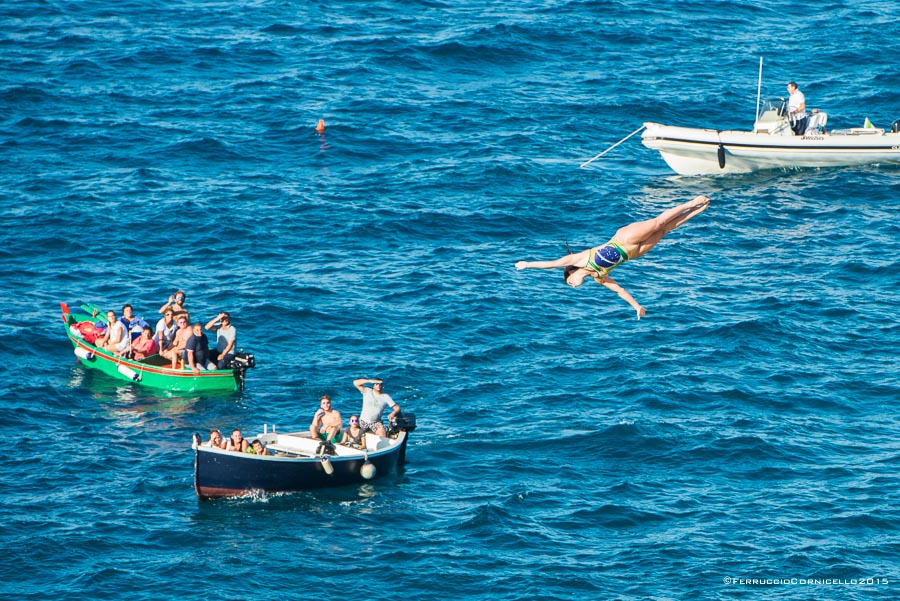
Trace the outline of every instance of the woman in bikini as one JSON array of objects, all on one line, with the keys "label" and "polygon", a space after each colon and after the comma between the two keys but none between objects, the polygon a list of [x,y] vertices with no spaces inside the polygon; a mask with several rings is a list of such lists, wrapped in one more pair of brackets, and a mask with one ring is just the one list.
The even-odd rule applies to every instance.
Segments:
[{"label": "woman in bikini", "polygon": [[655,218],[630,224],[619,229],[611,240],[603,245],[577,253],[572,253],[553,261],[520,261],[515,264],[517,270],[533,268],[544,269],[563,268],[566,283],[574,288],[581,285],[587,277],[591,277],[599,284],[616,293],[632,307],[636,310],[638,319],[647,314],[645,309],[623,288],[609,276],[609,272],[619,265],[642,256],[648,252],[668,233],[702,212],[708,207],[710,200],[705,196],[701,195],[686,203],[665,211]]}]

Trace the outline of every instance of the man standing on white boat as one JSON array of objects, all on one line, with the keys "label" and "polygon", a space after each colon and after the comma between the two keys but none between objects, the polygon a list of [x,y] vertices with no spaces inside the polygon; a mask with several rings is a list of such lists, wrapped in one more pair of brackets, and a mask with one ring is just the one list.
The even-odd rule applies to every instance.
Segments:
[{"label": "man standing on white boat", "polygon": [[790,95],[788,103],[788,116],[791,124],[791,128],[795,135],[804,135],[808,122],[808,114],[806,111],[805,96],[798,88],[796,82],[791,82],[787,84],[787,89]]},{"label": "man standing on white boat", "polygon": [[[388,407],[393,408],[388,418],[391,422],[401,411],[400,405],[395,402],[389,395],[383,392],[383,379],[368,379],[362,378],[353,380],[353,385],[359,390],[363,397],[363,406],[359,415],[361,428],[365,431],[370,431],[380,436],[386,436],[386,431],[382,419],[384,409]],[[366,383],[371,383],[373,387],[365,387]]]}]

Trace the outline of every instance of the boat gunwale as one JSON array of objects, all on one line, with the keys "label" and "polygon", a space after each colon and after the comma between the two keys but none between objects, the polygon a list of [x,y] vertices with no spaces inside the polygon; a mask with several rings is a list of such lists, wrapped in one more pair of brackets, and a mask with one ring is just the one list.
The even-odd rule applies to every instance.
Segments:
[{"label": "boat gunwale", "polygon": [[[838,134],[826,133],[807,136],[778,136],[766,133],[743,130],[718,130],[706,128],[692,128],[666,125],[647,122],[644,127],[648,127],[642,136],[642,143],[649,148],[648,142],[657,141],[716,147],[721,146],[728,147],[802,151],[833,150],[871,152],[900,151],[900,134],[883,132],[878,134]],[[702,133],[719,138],[707,140],[683,137],[687,134],[676,135],[663,132],[655,134],[649,130],[656,128],[677,129],[682,131]],[[722,140],[722,135],[729,137],[751,138],[757,136],[762,136],[772,139],[769,143],[746,140]],[[877,142],[863,145],[855,143],[861,140]],[[899,136],[896,140],[883,140],[893,135]],[[785,140],[784,144],[773,143],[774,140]],[[837,144],[838,141],[849,142],[845,144]],[[827,141],[832,144],[820,144]]]},{"label": "boat gunwale", "polygon": [[[761,144],[753,144],[741,142],[692,140],[657,136],[644,138],[652,141],[657,140],[687,144],[718,147],[720,145],[726,147],[754,148],[780,150],[808,150],[875,151],[881,152],[888,151],[896,151],[900,152],[900,140],[895,144],[884,146],[845,146],[803,145],[783,145]],[[809,137],[805,139],[813,141]],[[817,141],[821,140],[821,138],[814,140]]]},{"label": "boat gunwale", "polygon": [[[74,349],[81,348],[93,354],[95,359],[89,360],[79,357],[79,362],[89,369],[95,369],[116,380],[129,381],[150,390],[162,390],[177,393],[202,392],[231,392],[240,391],[242,387],[233,368],[209,370],[201,370],[196,374],[188,368],[182,369],[163,366],[118,356],[79,337],[71,329],[73,325],[86,322],[93,323],[97,317],[83,311],[75,312],[68,310],[66,303],[60,303],[66,334]],[[120,365],[130,369],[140,376],[136,381],[118,373],[110,373],[109,370],[118,371]],[[97,360],[101,364],[92,364]],[[148,382],[145,376],[151,376]],[[160,357],[156,354],[150,357]]]},{"label": "boat gunwale", "polygon": [[187,378],[210,378],[233,377],[233,369],[215,370],[201,370],[198,375],[189,370],[183,370],[164,367],[116,356],[108,351],[77,337],[69,331],[68,336],[73,345],[84,348],[96,356],[116,365],[124,365],[130,368],[137,368],[140,373],[152,373],[168,377]]},{"label": "boat gunwale", "polygon": [[[239,453],[209,446],[207,442],[192,443],[192,449],[198,452],[203,452],[240,460],[271,461],[269,460],[294,462],[299,463],[320,461],[324,455],[312,453],[300,455],[300,453],[306,453],[306,449],[297,449],[298,456],[259,455],[251,453]],[[387,446],[381,449],[371,450],[353,449],[349,447],[342,447],[342,450],[346,450],[348,454],[325,455],[330,461],[338,463],[362,460],[369,458],[376,458],[397,451],[408,437],[408,432],[404,430],[399,433],[396,438],[386,437],[379,437],[389,441]],[[267,434],[259,434],[248,438],[253,439],[263,438]],[[314,439],[309,438],[310,443],[317,443]],[[293,452],[289,450],[285,452]]]}]

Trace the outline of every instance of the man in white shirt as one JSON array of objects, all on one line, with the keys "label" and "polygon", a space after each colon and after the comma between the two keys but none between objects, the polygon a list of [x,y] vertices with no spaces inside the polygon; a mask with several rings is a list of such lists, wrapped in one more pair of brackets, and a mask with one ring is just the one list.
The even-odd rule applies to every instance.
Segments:
[{"label": "man in white shirt", "polygon": [[[380,436],[386,436],[386,431],[382,419],[383,410],[388,406],[392,407],[392,411],[389,416],[389,421],[394,419],[401,411],[400,406],[387,394],[383,393],[383,379],[355,379],[352,384],[363,394],[363,405],[359,416],[361,428],[365,431],[370,431]],[[372,383],[372,387],[366,387],[365,383]]]},{"label": "man in white shirt", "polygon": [[792,131],[797,135],[804,135],[808,122],[808,113],[806,112],[805,97],[794,81],[787,84],[787,89],[790,95],[788,103],[788,115],[791,125]]}]

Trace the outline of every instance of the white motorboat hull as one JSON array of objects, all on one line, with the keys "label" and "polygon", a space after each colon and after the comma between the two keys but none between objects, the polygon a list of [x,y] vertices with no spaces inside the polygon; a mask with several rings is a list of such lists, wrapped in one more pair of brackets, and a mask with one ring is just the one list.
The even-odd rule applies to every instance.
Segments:
[{"label": "white motorboat hull", "polygon": [[677,174],[689,176],[734,173],[747,173],[767,169],[854,166],[873,164],[900,164],[900,133],[886,133],[880,129],[854,129],[796,137],[782,128],[774,133],[765,130],[749,131],[704,129],[669,126],[646,122],[641,142],[650,149],[658,150],[665,161]]}]

